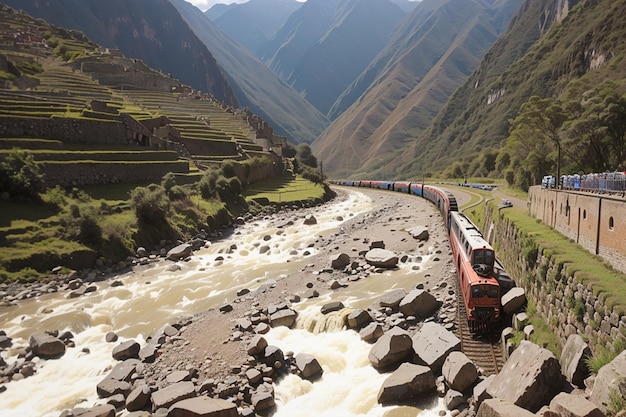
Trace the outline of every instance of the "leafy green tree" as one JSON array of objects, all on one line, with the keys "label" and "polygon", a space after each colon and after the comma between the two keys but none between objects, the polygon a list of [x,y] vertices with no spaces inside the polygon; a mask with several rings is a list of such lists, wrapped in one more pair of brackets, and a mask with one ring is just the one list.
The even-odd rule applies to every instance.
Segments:
[{"label": "leafy green tree", "polygon": [[[510,135],[507,141],[507,148],[511,150],[513,154],[519,157],[523,168],[524,175],[529,175],[525,181],[519,181],[520,184],[529,183],[539,183],[541,177],[546,169],[556,165],[556,172],[557,182],[560,176],[562,141],[562,134],[561,129],[568,117],[568,113],[564,109],[560,101],[552,98],[541,98],[533,95],[527,102],[523,104],[517,117],[511,121]],[[556,159],[549,156],[553,151],[556,146]],[[521,172],[516,170],[516,175]]]},{"label": "leafy green tree", "polygon": [[161,223],[167,221],[167,215],[170,209],[170,201],[167,196],[163,187],[154,184],[147,187],[136,187],[131,193],[131,205],[135,211],[138,220],[147,224],[154,223]]},{"label": "leafy green tree", "polygon": [[38,198],[38,193],[44,190],[43,174],[41,172],[39,167],[32,154],[22,150],[14,150],[9,153],[4,161],[0,162],[0,193],[7,193],[14,198],[25,200],[33,200]]},{"label": "leafy green tree", "polygon": [[297,145],[297,153],[296,158],[300,165],[305,165],[310,167],[317,168],[317,159],[312,153],[312,151],[309,145],[304,143],[300,143],[302,144]]}]

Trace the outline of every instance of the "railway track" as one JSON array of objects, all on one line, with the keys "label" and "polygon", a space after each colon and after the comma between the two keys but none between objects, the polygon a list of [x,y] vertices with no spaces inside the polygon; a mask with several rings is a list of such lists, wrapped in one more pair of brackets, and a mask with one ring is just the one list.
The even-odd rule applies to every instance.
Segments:
[{"label": "railway track", "polygon": [[499,332],[491,332],[479,335],[471,333],[466,317],[466,313],[465,304],[462,298],[462,292],[457,287],[457,336],[461,341],[461,350],[476,366],[482,370],[482,374],[486,376],[497,374],[503,366],[504,362],[501,345],[499,341]]}]

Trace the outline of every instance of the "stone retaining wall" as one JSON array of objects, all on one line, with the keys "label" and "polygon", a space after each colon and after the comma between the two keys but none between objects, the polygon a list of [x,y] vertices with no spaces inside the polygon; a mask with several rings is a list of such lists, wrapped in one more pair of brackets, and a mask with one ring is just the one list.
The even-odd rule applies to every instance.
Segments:
[{"label": "stone retaining wall", "polygon": [[498,257],[517,284],[525,289],[527,296],[535,302],[538,311],[544,318],[552,330],[559,338],[563,346],[569,335],[576,333],[586,338],[594,352],[599,345],[610,347],[616,337],[626,338],[626,315],[620,313],[625,306],[610,306],[603,296],[595,296],[590,285],[583,284],[570,269],[567,264],[557,263],[548,253],[537,247],[532,238],[527,236],[508,219],[499,215],[498,209],[492,208],[487,204],[485,208],[485,223],[482,228],[489,231],[488,239],[496,249]]},{"label": "stone retaining wall", "polygon": [[180,173],[189,173],[189,165],[187,161],[164,162],[151,161],[147,162],[118,162],[114,161],[94,162],[77,161],[69,163],[42,163],[42,171],[45,176],[45,182],[47,186],[59,185],[65,187],[70,187],[96,184],[129,183],[145,181],[160,183],[163,176],[169,172]]}]

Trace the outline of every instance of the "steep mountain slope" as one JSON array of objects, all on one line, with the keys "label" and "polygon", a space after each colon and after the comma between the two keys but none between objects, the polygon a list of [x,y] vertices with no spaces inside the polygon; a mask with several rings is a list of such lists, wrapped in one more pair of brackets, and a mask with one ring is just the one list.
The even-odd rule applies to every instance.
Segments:
[{"label": "steep mountain slope", "polygon": [[326,118],[309,103],[270,70],[249,51],[234,41],[215,26],[202,11],[183,0],[170,0],[198,37],[205,43],[216,57],[227,76],[240,101],[240,106],[246,106],[271,124],[276,133],[287,136],[291,140],[295,142],[310,142],[315,139],[328,124]]},{"label": "steep mountain slope", "polygon": [[494,44],[481,64],[454,95],[429,127],[412,145],[410,149],[394,161],[399,171],[414,175],[421,173],[437,172],[454,161],[468,164],[484,149],[498,149],[509,134],[509,121],[516,116],[522,104],[531,96],[551,97],[563,91],[569,83],[588,74],[599,82],[604,78],[620,79],[624,77],[623,57],[625,53],[624,34],[626,6],[623,2],[572,0],[526,0],[505,35]]},{"label": "steep mountain slope", "polygon": [[33,17],[41,18],[55,25],[81,31],[91,39],[102,46],[118,49],[127,56],[143,60],[149,66],[171,74],[182,82],[200,90],[210,92],[221,101],[237,106],[237,100],[232,89],[214,58],[203,43],[198,39],[167,0],[109,0],[105,2],[97,0],[61,0],[53,2],[43,2],[35,0],[3,0],[4,3],[15,8],[24,10]]},{"label": "steep mountain slope", "polygon": [[406,13],[389,0],[341,0],[337,3],[326,0],[309,0],[293,15],[268,46],[263,57],[271,68],[298,91],[322,113],[326,113],[341,93],[370,62],[385,45],[393,29]]},{"label": "steep mountain slope", "polygon": [[412,13],[397,26],[387,45],[335,104],[331,112],[332,116],[338,116],[331,125],[312,145],[313,150],[324,163],[325,169],[335,176],[346,176],[356,171],[372,172],[378,169],[378,174],[394,172],[392,166],[385,168],[388,160],[400,153],[427,126],[447,100],[471,73],[502,30],[504,17],[513,15],[522,0],[494,1],[473,0],[424,0],[416,6]]},{"label": "steep mountain slope", "polygon": [[244,3],[232,3],[228,5],[216,4],[204,13],[219,27],[219,28],[239,43],[255,54],[271,39],[278,29],[282,27],[292,13],[303,5],[295,0],[250,0]]}]

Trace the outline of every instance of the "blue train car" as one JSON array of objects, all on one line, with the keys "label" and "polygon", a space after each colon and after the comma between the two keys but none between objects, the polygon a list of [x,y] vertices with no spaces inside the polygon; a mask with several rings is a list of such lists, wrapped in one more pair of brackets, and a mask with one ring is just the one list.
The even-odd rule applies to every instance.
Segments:
[{"label": "blue train car", "polygon": [[422,191],[423,189],[423,184],[421,183],[410,183],[410,194],[416,195],[422,197],[423,193]]},{"label": "blue train car", "polygon": [[411,183],[407,181],[395,181],[393,184],[393,191],[405,193],[409,193],[410,191]]}]

